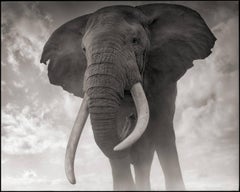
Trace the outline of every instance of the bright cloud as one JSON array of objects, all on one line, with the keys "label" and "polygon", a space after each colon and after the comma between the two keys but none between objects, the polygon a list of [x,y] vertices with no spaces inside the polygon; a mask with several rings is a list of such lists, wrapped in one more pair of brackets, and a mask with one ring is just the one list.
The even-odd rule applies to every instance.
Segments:
[{"label": "bright cloud", "polygon": [[25,84],[24,84],[23,80],[22,82],[18,82],[14,81],[13,84],[16,88],[23,88]]},{"label": "bright cloud", "polygon": [[37,174],[32,170],[25,170],[22,176],[24,178],[28,178],[26,179],[37,177]]},{"label": "bright cloud", "polygon": [[8,105],[7,110],[2,110],[2,149],[4,153],[11,154],[29,154],[40,153],[48,149],[59,147],[65,147],[66,143],[66,138],[64,132],[54,129],[54,123],[51,121],[45,121],[43,116],[36,116],[33,111],[30,114],[30,110],[29,106],[26,106],[21,110]]},{"label": "bright cloud", "polygon": [[[23,187],[27,190],[31,190],[31,187],[29,187],[33,184],[37,186],[44,185],[50,183],[47,179],[43,177],[43,178],[38,177],[38,176],[34,170],[24,170],[22,174],[23,175],[15,176],[8,176],[4,178],[3,177],[3,181],[6,185],[10,186],[11,190],[18,190],[19,185],[20,186]],[[10,190],[4,186],[3,186],[2,190]]]},{"label": "bright cloud", "polygon": [[28,66],[31,65],[35,66],[40,71],[38,72],[43,72],[45,66],[39,64],[40,56],[41,51],[44,43],[49,36],[49,27],[52,20],[51,20],[50,16],[42,12],[38,7],[38,3],[28,3],[26,4],[20,3],[12,5],[5,3],[3,5],[5,10],[2,16],[2,43],[7,51],[7,62],[11,65],[13,70],[19,75],[21,76],[25,74],[24,65]]}]

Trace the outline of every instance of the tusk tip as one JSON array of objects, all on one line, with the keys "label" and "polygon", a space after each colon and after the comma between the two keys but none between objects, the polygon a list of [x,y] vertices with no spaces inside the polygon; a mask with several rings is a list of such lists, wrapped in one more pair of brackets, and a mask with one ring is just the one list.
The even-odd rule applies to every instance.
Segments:
[{"label": "tusk tip", "polygon": [[119,149],[116,145],[113,150],[115,151],[119,151]]},{"label": "tusk tip", "polygon": [[119,151],[124,149],[127,148],[123,146],[119,144],[120,145],[115,146],[113,150],[115,151]]},{"label": "tusk tip", "polygon": [[75,185],[76,183],[76,181],[69,182],[72,184]]},{"label": "tusk tip", "polygon": [[65,174],[66,172],[66,176],[68,180],[71,184],[76,184],[76,181],[73,168],[69,169],[71,170],[67,169],[66,170]]},{"label": "tusk tip", "polygon": [[68,177],[68,181],[72,184],[74,184],[72,185],[76,184],[76,182],[75,178],[72,178]]}]

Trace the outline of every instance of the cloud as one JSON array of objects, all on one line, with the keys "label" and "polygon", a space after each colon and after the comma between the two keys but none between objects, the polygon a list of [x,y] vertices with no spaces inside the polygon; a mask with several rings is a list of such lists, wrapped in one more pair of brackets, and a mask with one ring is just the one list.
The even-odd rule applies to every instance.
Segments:
[{"label": "cloud", "polygon": [[228,20],[219,24],[212,29],[213,33],[216,33],[218,39],[219,39],[216,43],[217,49],[215,49],[214,56],[211,56],[210,60],[208,61],[212,62],[215,62],[216,70],[223,73],[230,73],[238,70],[238,64],[237,66],[239,54],[238,52],[239,46],[237,41],[239,32],[238,27],[238,17],[233,17]]},{"label": "cloud", "polygon": [[2,183],[3,181],[2,189],[5,190],[23,190],[23,189],[27,190],[31,190],[32,188],[31,186],[33,185],[38,186],[45,185],[49,185],[50,183],[46,177],[39,177],[34,170],[24,170],[22,174],[23,175],[13,176],[8,176],[3,178]]},{"label": "cloud", "polygon": [[72,121],[74,121],[78,112],[78,111],[80,107],[80,105],[82,101],[82,98],[81,100],[72,94],[70,94],[67,92],[62,90],[62,104],[64,109],[66,113],[66,116]]},{"label": "cloud", "polygon": [[194,62],[194,67],[188,70],[186,74],[178,83],[178,93],[176,105],[176,112],[174,122],[180,159],[186,184],[189,190],[236,190],[238,187],[238,161],[239,133],[238,112],[239,114],[238,103],[239,96],[238,85],[239,72],[238,63],[238,17],[234,16],[216,25],[212,30],[217,38],[212,54],[204,60],[199,60]]},{"label": "cloud", "polygon": [[40,73],[44,71],[44,66],[39,63],[41,50],[46,40],[49,36],[49,27],[52,21],[49,15],[45,13],[39,9],[39,4],[35,2],[36,3],[20,3],[14,4],[5,2],[3,4],[4,10],[2,16],[2,43],[5,50],[6,48],[6,54],[7,62],[11,65],[13,70],[15,71],[17,75],[22,75],[26,73],[25,68],[32,64]]},{"label": "cloud", "polygon": [[[50,34],[49,29],[52,21],[50,15],[46,13],[40,8],[38,3],[3,3],[4,10],[2,14],[2,33],[3,55],[3,60],[1,63],[4,71],[2,84],[5,90],[2,99],[3,103],[2,110],[2,138],[3,146],[2,150],[7,154],[35,154],[44,152],[48,149],[61,147],[66,143],[64,128],[65,122],[60,126],[55,123],[60,121],[65,112],[60,110],[58,102],[66,103],[62,94],[53,91],[58,89],[49,84],[47,76],[46,67],[39,62],[43,46]],[[66,107],[72,107],[71,103],[67,103]],[[52,91],[54,94],[50,94]],[[65,142],[61,142],[63,139]]]},{"label": "cloud", "polygon": [[41,153],[47,150],[61,147],[65,147],[66,143],[66,137],[63,131],[54,129],[54,122],[50,121],[45,121],[42,114],[42,116],[37,116],[35,111],[30,111],[30,107],[26,106],[21,110],[13,105],[9,104],[6,109],[2,110],[2,152],[9,154],[32,154]]},{"label": "cloud", "polygon": [[24,84],[23,80],[22,82],[18,82],[14,81],[13,84],[16,88],[23,88],[25,84]]},{"label": "cloud", "polygon": [[[1,33],[2,41],[2,59],[1,63],[2,73],[2,80],[8,85],[1,89],[4,90],[2,97],[2,105],[4,106],[8,103],[13,102],[21,106],[25,103],[29,103],[37,91],[42,90],[44,93],[44,89],[40,89],[45,85],[50,83],[47,78],[47,68],[39,62],[43,46],[50,34],[50,29],[52,21],[50,15],[42,10],[37,2],[23,3],[14,3],[4,2],[3,4]],[[18,99],[13,98],[17,95]],[[45,89],[49,89],[47,85]]]},{"label": "cloud", "polygon": [[5,81],[1,81],[1,86],[5,86],[6,84],[6,82]]},{"label": "cloud", "polygon": [[1,164],[4,164],[8,162],[10,160],[5,158],[3,159],[2,157],[1,162]]},{"label": "cloud", "polygon": [[25,170],[22,176],[24,178],[29,179],[37,177],[37,174],[32,170]]},{"label": "cloud", "polygon": [[9,53],[7,58],[8,64],[9,62],[12,66],[13,71],[17,73],[19,75],[20,74],[19,69],[19,64],[17,60],[11,50],[9,50]]},{"label": "cloud", "polygon": [[214,134],[216,137],[222,135],[222,136],[232,129],[233,130],[237,130],[237,125],[236,121],[238,110],[237,106],[238,94],[237,88],[238,84],[238,44],[236,40],[238,37],[237,28],[236,24],[238,20],[236,16],[217,26],[213,29],[218,40],[217,40],[212,53],[207,59],[200,61],[194,61],[194,67],[188,71],[186,75],[178,82],[178,88],[177,107],[175,123],[180,126],[179,130],[183,133],[192,129],[193,126],[198,125],[194,130],[198,130],[197,134]]}]

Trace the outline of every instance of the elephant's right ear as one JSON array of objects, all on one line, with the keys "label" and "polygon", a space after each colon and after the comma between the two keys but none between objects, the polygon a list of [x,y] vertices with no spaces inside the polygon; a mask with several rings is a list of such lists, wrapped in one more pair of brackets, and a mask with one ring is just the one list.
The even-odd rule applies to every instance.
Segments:
[{"label": "elephant's right ear", "polygon": [[48,60],[50,60],[48,66],[48,75],[50,82],[55,85],[59,85],[63,87],[63,89],[77,96],[83,97],[83,86],[84,74],[86,69],[87,63],[86,58],[82,49],[82,39],[88,19],[90,14],[73,19],[61,26],[56,30],[53,33],[45,44],[40,62],[46,64]]}]

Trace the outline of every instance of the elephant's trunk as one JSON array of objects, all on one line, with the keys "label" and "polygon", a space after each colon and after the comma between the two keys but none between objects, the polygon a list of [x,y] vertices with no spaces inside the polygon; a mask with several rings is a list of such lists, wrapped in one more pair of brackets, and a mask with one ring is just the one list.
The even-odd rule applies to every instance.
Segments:
[{"label": "elephant's trunk", "polygon": [[113,62],[114,58],[114,55],[110,53],[102,53],[101,55],[102,59],[99,60],[99,54],[96,53],[92,55],[92,63],[88,67],[86,71],[85,78],[85,91],[89,98],[88,103],[89,110],[91,122],[95,140],[97,144],[100,148],[104,154],[110,158],[117,158],[126,155],[126,151],[117,152],[113,151],[115,145],[121,141],[117,133],[116,118],[117,114],[122,98],[124,97],[125,79],[121,76],[123,73],[117,64]]}]

